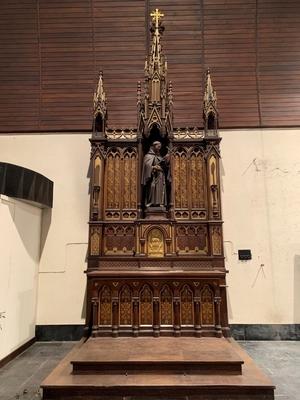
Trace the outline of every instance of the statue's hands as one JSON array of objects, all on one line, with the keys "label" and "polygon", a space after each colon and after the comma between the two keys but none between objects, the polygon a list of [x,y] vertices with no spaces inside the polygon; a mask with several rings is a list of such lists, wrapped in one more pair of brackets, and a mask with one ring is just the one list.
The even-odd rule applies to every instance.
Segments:
[{"label": "statue's hands", "polygon": [[169,163],[170,159],[170,154],[168,153],[162,158],[168,163]]},{"label": "statue's hands", "polygon": [[155,171],[163,171],[161,167],[158,165],[156,165],[152,167],[152,170]]}]

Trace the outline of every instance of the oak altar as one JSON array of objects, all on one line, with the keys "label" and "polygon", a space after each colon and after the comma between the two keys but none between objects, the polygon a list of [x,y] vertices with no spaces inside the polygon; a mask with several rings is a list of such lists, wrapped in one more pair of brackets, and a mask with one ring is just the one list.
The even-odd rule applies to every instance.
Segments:
[{"label": "oak altar", "polygon": [[116,130],[108,128],[107,105],[102,72],[94,96],[93,134],[91,140],[91,169],[89,239],[87,278],[87,303],[86,336],[59,365],[42,384],[44,399],[129,400],[247,400],[274,400],[274,387],[253,362],[229,336],[224,256],[223,250],[220,178],[220,138],[218,134],[218,117],[216,92],[213,88],[209,70],[206,75],[203,108],[204,129],[194,128],[173,128],[174,121],[172,84],[167,79],[167,62],[162,52],[161,41],[163,31],[162,14],[156,9],[152,14],[152,41],[150,53],[145,62],[145,79],[143,87],[139,81],[137,88],[137,128]]}]

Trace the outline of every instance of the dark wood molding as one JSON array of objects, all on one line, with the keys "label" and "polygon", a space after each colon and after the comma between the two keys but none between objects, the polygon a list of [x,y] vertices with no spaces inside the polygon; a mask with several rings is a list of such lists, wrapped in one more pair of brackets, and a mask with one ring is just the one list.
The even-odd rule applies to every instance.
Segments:
[{"label": "dark wood molding", "polygon": [[22,353],[27,349],[33,344],[36,342],[36,337],[33,337],[33,338],[29,340],[18,348],[12,352],[2,359],[0,361],[0,368],[4,367],[7,364],[15,358]]}]

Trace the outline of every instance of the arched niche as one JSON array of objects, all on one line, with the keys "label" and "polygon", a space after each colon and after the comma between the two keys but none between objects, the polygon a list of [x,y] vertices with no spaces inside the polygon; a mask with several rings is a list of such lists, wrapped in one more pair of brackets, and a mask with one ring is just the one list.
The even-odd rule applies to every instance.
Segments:
[{"label": "arched niche", "polygon": [[207,117],[207,129],[210,130],[216,130],[217,126],[216,125],[216,118],[214,113],[213,112],[209,112],[208,116]]}]

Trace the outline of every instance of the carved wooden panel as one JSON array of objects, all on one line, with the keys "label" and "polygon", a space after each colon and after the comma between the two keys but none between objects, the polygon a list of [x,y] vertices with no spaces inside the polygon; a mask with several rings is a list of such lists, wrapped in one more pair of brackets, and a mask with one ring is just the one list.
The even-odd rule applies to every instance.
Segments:
[{"label": "carved wooden panel", "polygon": [[174,164],[175,164],[174,171],[174,177],[175,189],[174,187],[175,195],[175,207],[180,209],[184,208],[188,208],[188,198],[187,194],[188,184],[188,178],[187,180],[188,175],[187,154],[186,150],[183,148],[179,148],[175,154],[174,159],[175,157]]},{"label": "carved wooden panel", "polygon": [[193,293],[189,286],[185,285],[181,291],[181,324],[184,325],[193,325],[194,323],[194,310],[193,297]]},{"label": "carved wooden panel", "polygon": [[220,216],[220,197],[219,168],[217,156],[213,153],[209,156],[208,161],[208,169],[209,185],[210,195],[209,193],[210,205],[210,216],[213,218],[219,218]]},{"label": "carved wooden panel", "polygon": [[133,254],[135,250],[135,229],[133,225],[118,225],[110,224],[104,227],[104,255],[116,255],[120,254],[127,255]]},{"label": "carved wooden panel", "polygon": [[173,325],[173,299],[172,292],[168,286],[167,285],[162,288],[160,295],[160,321],[161,325]]},{"label": "carved wooden panel", "polygon": [[137,160],[136,149],[132,147],[121,148],[117,147],[113,147],[108,149],[105,168],[106,207],[105,214],[105,219],[112,220],[118,220],[122,219],[127,220],[134,220],[137,216],[136,207],[137,209]]},{"label": "carved wooden panel", "polygon": [[116,148],[112,148],[107,155],[106,172],[107,179],[106,180],[106,187],[107,191],[106,206],[107,209],[120,209],[120,184],[121,180],[120,175],[121,175],[120,166],[120,151]]},{"label": "carved wooden panel", "polygon": [[112,323],[112,305],[111,300],[112,300],[110,287],[104,286],[100,292],[99,301],[99,324],[103,326],[110,326]]},{"label": "carved wooden panel", "polygon": [[[119,331],[127,334],[134,331],[147,335],[153,333],[174,334],[182,327],[182,334],[191,334],[199,335],[199,326],[203,330],[204,334],[210,336],[218,336],[218,310],[222,309],[224,300],[214,295],[221,289],[217,286],[213,289],[210,278],[200,279],[186,279],[128,278],[124,279],[121,277],[113,279],[97,280],[93,286],[99,288],[99,306],[94,319],[94,326],[98,327],[100,335],[104,327],[108,327],[113,332]],[[214,281],[213,285],[218,285],[223,282]],[[220,302],[220,306],[215,305],[216,298]]]},{"label": "carved wooden panel", "polygon": [[205,326],[206,325],[214,325],[215,323],[214,308],[214,295],[212,289],[207,285],[202,289],[201,294],[201,324]]},{"label": "carved wooden panel", "polygon": [[90,253],[92,256],[96,256],[100,254],[101,235],[100,228],[98,227],[92,227],[90,231]]},{"label": "carved wooden panel", "polygon": [[208,254],[208,236],[207,227],[202,225],[178,225],[176,228],[176,252],[179,254]]},{"label": "carved wooden panel", "polygon": [[101,192],[104,188],[101,188],[102,184],[102,161],[99,154],[97,154],[93,160],[93,174],[92,178],[91,197],[91,217],[94,221],[99,219],[101,203]]},{"label": "carved wooden panel", "polygon": [[136,153],[133,148],[127,148],[124,152],[124,156],[123,161],[124,167],[122,176],[123,178],[123,209],[136,209],[137,205],[137,176]]},{"label": "carved wooden panel", "polygon": [[119,321],[120,325],[132,325],[132,296],[130,288],[126,285],[125,284],[120,291],[119,298]]},{"label": "carved wooden panel", "polygon": [[206,186],[207,182],[205,161],[202,149],[198,146],[178,146],[174,153],[174,189],[175,217],[178,219],[206,219],[207,215]]},{"label": "carved wooden panel", "polygon": [[185,285],[182,290],[181,293],[181,324],[184,325],[192,325],[194,324],[193,305],[193,293],[191,289],[190,289],[188,285]]},{"label": "carved wooden panel", "polygon": [[212,254],[215,255],[222,255],[222,238],[221,227],[219,226],[214,226],[212,227],[211,228],[211,236]]},{"label": "carved wooden panel", "polygon": [[145,285],[141,291],[140,294],[140,325],[152,325],[153,323],[153,295],[152,291],[148,285]]},{"label": "carved wooden panel", "polygon": [[191,209],[201,209],[206,207],[206,175],[204,165],[205,167],[203,155],[199,148],[195,147],[197,148],[193,148],[190,157],[190,176],[191,198]]}]

